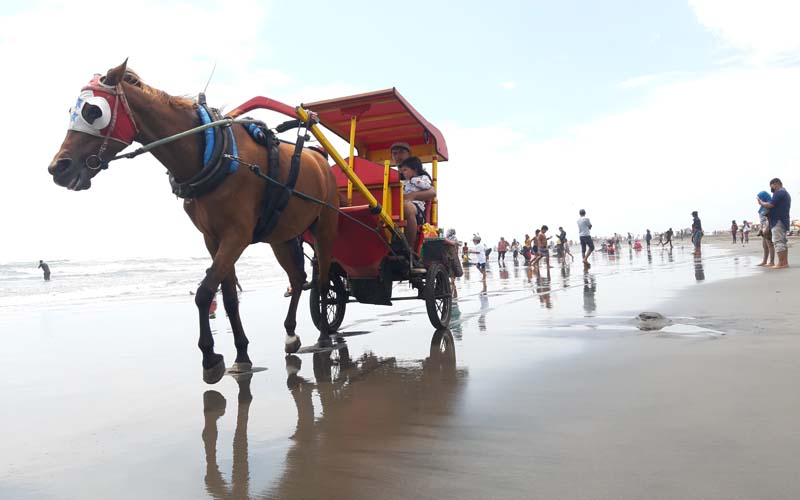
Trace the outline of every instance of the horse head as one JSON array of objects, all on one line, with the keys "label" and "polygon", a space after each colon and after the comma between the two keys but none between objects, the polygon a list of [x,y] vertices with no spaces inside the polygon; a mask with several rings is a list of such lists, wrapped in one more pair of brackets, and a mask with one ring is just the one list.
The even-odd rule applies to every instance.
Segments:
[{"label": "horse head", "polygon": [[122,64],[109,70],[105,76],[96,74],[82,90],[75,104],[70,111],[70,124],[64,140],[48,169],[55,183],[71,190],[79,191],[91,188],[91,180],[98,172],[106,167],[106,162],[132,143],[138,132],[132,113],[122,89],[122,83],[126,75],[127,59]]}]

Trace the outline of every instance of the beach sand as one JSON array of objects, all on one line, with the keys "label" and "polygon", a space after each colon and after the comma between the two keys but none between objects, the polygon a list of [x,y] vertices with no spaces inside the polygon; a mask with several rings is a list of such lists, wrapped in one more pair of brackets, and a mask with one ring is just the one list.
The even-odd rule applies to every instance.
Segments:
[{"label": "beach sand", "polygon": [[[484,499],[793,499],[798,497],[800,395],[794,386],[800,372],[800,337],[796,324],[800,252],[792,248],[790,260],[798,266],[781,272],[757,268],[759,241],[745,248],[717,242],[699,262],[680,244],[672,253],[656,249],[649,255],[624,251],[613,260],[598,254],[590,272],[578,265],[554,268],[549,281],[510,264],[505,272],[492,262],[485,296],[476,272],[459,281],[458,310],[450,332],[434,332],[420,302],[400,302],[390,308],[350,304],[346,315],[347,349],[325,356],[305,355],[286,359],[282,353],[283,287],[247,291],[242,297],[242,314],[255,366],[266,369],[237,380],[228,376],[212,387],[202,384],[192,297],[72,306],[0,316],[3,337],[0,423],[4,441],[0,456],[0,498],[77,498]],[[636,313],[656,310],[674,321],[664,331],[638,331]],[[223,312],[215,320],[217,348],[231,364],[235,351]],[[307,345],[315,339],[304,296],[297,328]]]}]

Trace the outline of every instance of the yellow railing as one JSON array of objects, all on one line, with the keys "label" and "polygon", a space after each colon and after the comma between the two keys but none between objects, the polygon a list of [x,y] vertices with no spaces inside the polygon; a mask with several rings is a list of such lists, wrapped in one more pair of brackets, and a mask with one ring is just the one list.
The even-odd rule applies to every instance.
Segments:
[{"label": "yellow railing", "polygon": [[[351,167],[338,153],[321,131],[319,125],[315,124],[308,127],[311,132],[343,172],[348,179],[349,183],[366,199],[369,206],[372,208],[378,207],[379,203],[355,173]],[[381,205],[381,210],[378,214],[384,224],[389,228],[397,235],[401,235],[385,206]],[[309,121],[309,112],[301,106],[295,108],[298,118],[305,122]],[[351,130],[351,152],[350,157],[352,162],[354,145],[354,131],[355,127],[353,123]],[[401,221],[402,219],[402,191],[401,193]],[[355,117],[351,120],[355,121]]]}]

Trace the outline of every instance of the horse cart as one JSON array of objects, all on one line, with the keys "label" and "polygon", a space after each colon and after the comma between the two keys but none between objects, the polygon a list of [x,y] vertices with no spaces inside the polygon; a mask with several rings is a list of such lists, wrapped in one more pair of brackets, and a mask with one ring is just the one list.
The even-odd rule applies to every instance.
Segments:
[{"label": "horse cart", "polygon": [[[253,98],[227,115],[235,118],[255,109],[267,109],[288,115],[307,128],[334,163],[331,167],[336,178],[340,199],[338,231],[333,247],[327,301],[323,311],[318,287],[311,286],[310,310],[313,323],[319,328],[321,314],[326,314],[329,331],[334,332],[341,327],[348,302],[389,306],[399,300],[424,300],[431,324],[437,329],[449,326],[452,302],[451,276],[459,277],[463,274],[455,243],[441,237],[438,231],[438,198],[426,202],[424,224],[419,225],[416,243],[412,249],[405,235],[403,182],[397,169],[390,165],[390,146],[399,142],[409,144],[412,155],[429,165],[433,186],[436,190],[439,163],[448,159],[447,147],[443,135],[405,100],[395,88],[306,104],[292,108],[263,97]],[[349,157],[341,156],[327,138],[320,125],[349,143]],[[407,281],[416,294],[397,296],[393,283]],[[313,235],[306,230],[302,239],[313,245]],[[318,277],[317,267],[314,263],[314,282]]]},{"label": "horse cart", "polygon": [[[431,164],[432,184],[435,193],[439,161],[447,161],[447,147],[440,131],[424,119],[394,88],[294,107],[263,97],[253,98],[224,116],[207,105],[202,92],[196,100],[173,96],[144,82],[125,62],[101,74],[97,74],[84,86],[71,110],[66,136],[47,169],[55,184],[76,192],[90,189],[94,177],[115,161],[151,152],[168,173],[172,192],[183,201],[182,207],[202,236],[212,261],[194,296],[199,319],[198,347],[202,353],[203,379],[210,384],[219,381],[227,370],[223,355],[216,352],[208,312],[219,288],[234,338],[236,359],[229,371],[242,373],[252,369],[247,339],[239,312],[236,264],[243,251],[252,244],[269,243],[293,287],[285,321],[284,352],[296,353],[302,344],[296,330],[296,313],[305,279],[301,239],[314,247],[311,316],[319,331],[318,347],[329,347],[342,322],[348,302],[389,305],[398,300],[424,299],[431,322],[437,329],[448,327],[452,302],[451,277],[462,274],[454,243],[438,237],[437,199],[429,199],[418,235],[405,221],[403,180],[389,162],[392,143],[403,142],[420,161]],[[291,118],[273,128],[244,114],[255,109],[271,110]],[[349,156],[343,159],[324,134],[333,133],[349,143]],[[393,283],[406,280],[416,292],[410,296],[396,296]],[[280,140],[277,134],[297,128],[296,141]],[[318,140],[321,150],[304,147],[312,135]],[[122,152],[136,142],[141,145],[134,151]]]}]

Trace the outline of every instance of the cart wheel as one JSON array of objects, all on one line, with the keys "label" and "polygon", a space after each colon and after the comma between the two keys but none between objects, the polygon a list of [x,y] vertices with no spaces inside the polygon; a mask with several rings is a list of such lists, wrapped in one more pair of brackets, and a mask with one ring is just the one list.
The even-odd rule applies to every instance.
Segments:
[{"label": "cart wheel", "polygon": [[[327,317],[330,333],[337,332],[343,321],[348,298],[344,283],[344,279],[341,274],[331,269],[329,276],[329,282],[327,310]],[[320,299],[318,287],[314,286],[310,290],[310,298],[309,303],[312,322],[319,330],[320,316]]]},{"label": "cart wheel", "polygon": [[424,291],[424,298],[426,302],[427,312],[432,325],[437,329],[447,328],[449,324],[451,316],[452,298],[452,292],[448,273],[445,267],[439,263],[434,263],[428,268],[426,281]]}]

